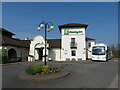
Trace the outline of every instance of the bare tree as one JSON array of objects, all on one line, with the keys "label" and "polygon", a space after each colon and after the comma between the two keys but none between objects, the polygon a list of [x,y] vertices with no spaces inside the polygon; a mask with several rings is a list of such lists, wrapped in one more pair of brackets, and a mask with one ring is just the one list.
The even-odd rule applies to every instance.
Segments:
[{"label": "bare tree", "polygon": [[112,52],[116,51],[116,45],[113,44],[108,46],[111,48]]}]

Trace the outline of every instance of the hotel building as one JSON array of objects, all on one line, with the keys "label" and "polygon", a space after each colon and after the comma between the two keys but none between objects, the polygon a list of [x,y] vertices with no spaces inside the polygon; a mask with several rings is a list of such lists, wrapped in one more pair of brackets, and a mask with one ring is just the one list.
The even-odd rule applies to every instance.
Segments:
[{"label": "hotel building", "polygon": [[[85,60],[89,58],[93,58],[91,56],[91,48],[95,43],[95,39],[93,39],[86,37],[86,30],[88,26],[87,24],[70,23],[68,24],[60,25],[58,26],[60,34],[61,34],[61,39],[47,39],[47,60],[60,61],[74,61]],[[32,40],[28,40],[27,38],[24,40],[23,40],[16,38],[11,37],[16,34],[2,28],[0,28],[2,31],[2,46],[0,46],[0,50],[1,49],[3,48],[7,50],[8,58],[12,58],[21,57],[22,59],[22,61],[29,61],[44,60],[45,51],[44,47],[45,45],[45,41],[43,37],[39,35],[34,37],[34,39]]]}]

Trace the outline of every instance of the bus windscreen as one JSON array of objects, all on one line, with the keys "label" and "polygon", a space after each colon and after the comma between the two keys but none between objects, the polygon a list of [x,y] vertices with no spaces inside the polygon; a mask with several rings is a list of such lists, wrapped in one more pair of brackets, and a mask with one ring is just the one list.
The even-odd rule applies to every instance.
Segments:
[{"label": "bus windscreen", "polygon": [[105,55],[105,47],[103,46],[96,46],[92,48],[92,54],[95,55]]}]

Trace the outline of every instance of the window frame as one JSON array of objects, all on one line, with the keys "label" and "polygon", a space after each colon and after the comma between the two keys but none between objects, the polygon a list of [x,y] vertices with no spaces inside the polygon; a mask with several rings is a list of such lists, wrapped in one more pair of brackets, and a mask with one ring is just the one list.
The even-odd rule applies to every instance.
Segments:
[{"label": "window frame", "polygon": [[88,46],[90,49],[91,45],[91,42],[88,42]]},{"label": "window frame", "polygon": [[71,42],[75,42],[75,38],[71,38]]},{"label": "window frame", "polygon": [[76,56],[76,50],[71,50],[71,56]]}]

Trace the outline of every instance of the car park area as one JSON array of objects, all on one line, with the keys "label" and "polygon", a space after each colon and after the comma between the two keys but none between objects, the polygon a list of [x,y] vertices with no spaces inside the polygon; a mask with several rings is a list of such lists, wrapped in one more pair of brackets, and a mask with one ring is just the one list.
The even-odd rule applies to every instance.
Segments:
[{"label": "car park area", "polygon": [[114,59],[107,62],[95,62],[88,60],[89,61],[67,62],[55,62],[51,61],[47,63],[50,65],[52,65],[58,67],[62,69],[68,70],[70,73],[70,75],[64,78],[59,79],[55,80],[41,81],[37,81],[23,80],[20,78],[18,76],[19,73],[25,71],[25,69],[32,65],[39,64],[43,64],[43,63],[39,61],[31,62],[26,62],[13,64],[3,65],[2,68],[3,71],[2,76],[2,82],[3,88],[118,88],[118,60]]}]

